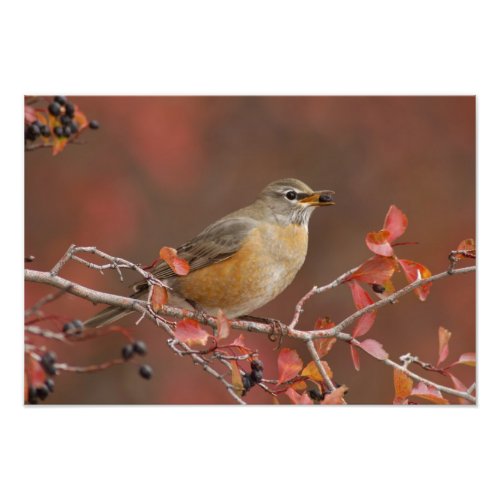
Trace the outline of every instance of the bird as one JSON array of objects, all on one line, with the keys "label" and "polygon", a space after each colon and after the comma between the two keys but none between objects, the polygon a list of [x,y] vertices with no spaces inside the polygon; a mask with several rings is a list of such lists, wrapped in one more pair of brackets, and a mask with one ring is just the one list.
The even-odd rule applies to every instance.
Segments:
[{"label": "bird", "polygon": [[[207,227],[196,236],[176,249],[178,257],[185,259],[190,267],[189,273],[182,276],[175,274],[165,261],[160,261],[150,272],[169,287],[168,305],[200,311],[204,314],[215,316],[220,309],[228,319],[244,317],[268,303],[289,286],[305,261],[308,245],[308,222],[315,207],[334,205],[334,191],[328,190],[315,191],[299,179],[287,178],[272,182],[263,189],[252,204],[228,214]],[[131,310],[110,306],[85,322],[85,328],[96,328],[106,326],[129,314]],[[148,297],[149,283],[144,279],[134,285],[135,292],[131,297],[138,299]]]}]

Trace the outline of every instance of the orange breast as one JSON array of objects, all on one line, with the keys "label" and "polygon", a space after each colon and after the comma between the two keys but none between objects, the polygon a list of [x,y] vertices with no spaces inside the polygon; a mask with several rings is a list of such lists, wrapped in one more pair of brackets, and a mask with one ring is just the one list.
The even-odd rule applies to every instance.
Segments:
[{"label": "orange breast", "polygon": [[286,227],[264,224],[250,232],[240,250],[231,258],[195,271],[177,280],[176,287],[181,295],[201,305],[207,313],[213,314],[220,308],[231,318],[250,313],[270,301],[289,285],[304,262],[307,250],[308,235],[306,227],[294,225]]}]

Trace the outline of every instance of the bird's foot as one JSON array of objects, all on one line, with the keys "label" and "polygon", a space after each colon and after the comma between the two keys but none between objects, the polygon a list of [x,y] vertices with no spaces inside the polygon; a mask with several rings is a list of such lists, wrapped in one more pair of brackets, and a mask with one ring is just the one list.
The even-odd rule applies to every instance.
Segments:
[{"label": "bird's foot", "polygon": [[280,348],[284,336],[288,335],[288,327],[282,322],[276,319],[272,318],[265,318],[248,315],[242,315],[238,319],[249,321],[253,321],[266,324],[271,325],[272,331],[268,335],[269,340],[273,342],[279,341],[275,350]]}]

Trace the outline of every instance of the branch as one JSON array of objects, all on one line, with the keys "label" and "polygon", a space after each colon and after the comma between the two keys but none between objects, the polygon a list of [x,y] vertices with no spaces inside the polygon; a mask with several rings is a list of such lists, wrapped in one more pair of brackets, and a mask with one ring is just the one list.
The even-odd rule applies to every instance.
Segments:
[{"label": "branch", "polygon": [[[164,286],[162,282],[139,266],[123,259],[111,256],[93,247],[79,247],[72,245],[50,272],[25,270],[25,280],[50,285],[94,303],[100,303],[135,311],[153,321],[165,331],[171,339],[175,339],[171,324],[152,310],[148,301],[115,295],[91,289],[64,279],[58,275],[65,264],[72,260],[103,273],[104,270],[116,269],[122,282],[121,268],[133,270],[141,275],[150,285],[154,284]],[[464,274],[475,271],[475,266],[457,269],[451,267],[446,271],[425,279],[418,279],[391,295],[355,312],[331,329],[302,331],[296,328],[306,301],[314,295],[333,289],[346,281],[357,268],[351,269],[330,283],[321,287],[315,286],[299,300],[295,308],[295,313],[288,327],[283,325],[286,335],[304,341],[329,391],[333,391],[335,386],[328,376],[321,362],[313,341],[317,339],[334,337],[359,347],[359,342],[343,330],[363,315],[395,302],[400,298],[421,286],[454,275]],[[185,344],[176,341],[167,343],[179,355],[189,355],[194,363],[200,365],[203,369],[222,382],[232,397],[240,403],[244,403],[231,384],[204,359],[202,352],[192,350]],[[475,398],[471,394],[474,389],[464,392],[436,384],[408,370],[406,366],[400,365],[389,359],[381,359],[367,353],[387,365],[401,370],[414,379],[434,387],[442,392],[474,402]],[[177,319],[191,318],[215,330],[217,326],[216,318],[179,308],[163,306],[161,312],[166,315]],[[230,328],[269,335],[275,334],[275,325],[239,319],[229,321]],[[94,254],[109,263],[100,265],[88,261],[76,255],[78,253]],[[216,359],[230,369],[229,360],[219,355]],[[30,333],[48,336],[47,332],[31,329]],[[274,393],[262,384],[260,384],[268,393]],[[40,306],[36,304],[30,311],[37,310]],[[182,346],[182,351],[177,350],[176,344]]]}]

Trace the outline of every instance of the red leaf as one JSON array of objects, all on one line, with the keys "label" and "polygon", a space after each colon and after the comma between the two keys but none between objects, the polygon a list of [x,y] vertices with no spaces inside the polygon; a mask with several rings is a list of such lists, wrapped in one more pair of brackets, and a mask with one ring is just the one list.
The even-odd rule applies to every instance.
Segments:
[{"label": "red leaf", "polygon": [[360,369],[360,362],[359,353],[357,349],[355,347],[351,345],[350,347],[351,355],[353,362],[354,367],[358,372]]},{"label": "red leaf", "polygon": [[399,208],[394,205],[391,205],[386,215],[383,229],[389,233],[388,240],[390,243],[402,235],[406,230],[408,225],[408,221],[407,217]]},{"label": "red leaf", "polygon": [[[349,281],[348,284],[350,288],[355,306],[359,310],[364,308],[374,303],[366,291],[355,281]],[[353,332],[353,337],[358,337],[367,333],[373,325],[376,317],[376,312],[372,311],[362,315],[355,325]]]},{"label": "red leaf", "polygon": [[290,399],[294,404],[307,405],[309,405],[314,404],[313,403],[306,391],[302,394],[297,393],[295,390],[290,387],[285,391],[285,393]]},{"label": "red leaf", "polygon": [[[315,362],[311,361],[301,372],[301,376],[306,377],[312,380],[319,382],[324,382],[324,380]],[[320,361],[328,377],[332,378],[333,374],[331,369],[326,361]]]},{"label": "red leaf", "polygon": [[27,105],[25,105],[24,110],[24,117],[26,121],[26,122],[30,123],[34,122],[37,118],[35,109],[31,106]]},{"label": "red leaf", "polygon": [[154,312],[156,313],[161,310],[163,305],[167,304],[168,298],[168,293],[166,288],[158,285],[153,285],[152,289],[151,302],[151,306]]},{"label": "red leaf", "polygon": [[384,350],[382,344],[377,341],[373,339],[367,339],[359,343],[359,347],[377,359],[383,360],[389,357],[388,353]]},{"label": "red leaf", "polygon": [[282,348],[278,356],[278,372],[279,374],[278,383],[282,383],[295,377],[301,370],[303,366],[303,362],[296,351],[292,349],[286,348]]},{"label": "red leaf", "polygon": [[378,255],[389,257],[393,255],[393,249],[389,241],[390,234],[387,230],[382,230],[377,232],[369,232],[366,236],[365,240],[366,244],[371,251]]},{"label": "red leaf", "polygon": [[410,395],[412,391],[413,386],[413,382],[411,378],[405,373],[401,370],[396,368],[394,370],[394,378],[395,396],[393,404],[405,404],[407,399]]},{"label": "red leaf", "polygon": [[444,328],[440,326],[438,332],[439,347],[438,356],[437,366],[439,366],[447,357],[449,353],[449,348],[448,344],[451,336],[451,332]]},{"label": "red leaf", "polygon": [[159,253],[160,257],[167,263],[175,274],[182,276],[189,274],[190,267],[187,261],[177,256],[177,251],[174,249],[166,246],[161,248]]},{"label": "red leaf", "polygon": [[244,342],[244,334],[240,334],[234,341],[232,341],[231,345],[234,346],[240,347],[245,350],[249,350],[247,347]]},{"label": "red leaf", "polygon": [[392,258],[377,255],[369,259],[356,269],[349,279],[353,279],[372,284],[376,283],[382,285],[391,278],[397,266],[395,260]]},{"label": "red leaf", "polygon": [[[454,386],[456,390],[458,390],[462,392],[467,392],[467,387],[456,377],[451,373],[449,371],[445,371],[446,375],[450,377]],[[459,403],[462,404],[468,404],[471,403],[467,400],[463,398],[458,398]]]},{"label": "red leaf", "polygon": [[[411,283],[420,278],[425,279],[433,275],[427,267],[420,263],[409,260],[401,259],[397,259],[402,268],[406,276],[408,282]],[[421,301],[425,301],[430,292],[430,288],[432,283],[428,283],[417,288],[415,292]]]},{"label": "red leaf", "polygon": [[437,404],[449,404],[449,401],[444,398],[443,397],[440,391],[431,386],[429,386],[422,382],[420,382],[412,391],[411,395],[419,397],[430,401]]},{"label": "red leaf", "polygon": [[195,319],[184,319],[179,321],[174,332],[175,337],[180,341],[187,344],[190,347],[201,346],[205,346],[208,340],[211,335],[201,327],[201,325]]},{"label": "red leaf", "polygon": [[321,404],[327,405],[331,405],[346,404],[345,399],[344,401],[344,396],[348,390],[347,386],[341,385],[335,389],[335,390],[328,394],[326,394]]},{"label": "red leaf", "polygon": [[39,362],[34,359],[30,356],[26,356],[26,367],[25,367],[27,374],[28,381],[29,385],[32,385],[36,387],[42,386],[45,382],[46,378],[45,372]]},{"label": "red leaf", "polygon": [[465,353],[460,356],[458,360],[451,365],[449,366],[453,366],[459,364],[463,364],[469,366],[476,366],[476,354],[474,353]]},{"label": "red leaf", "polygon": [[228,337],[230,332],[230,327],[229,322],[227,318],[221,309],[219,309],[217,313],[217,336],[219,340],[222,340]]}]

